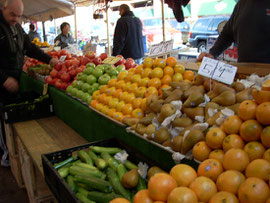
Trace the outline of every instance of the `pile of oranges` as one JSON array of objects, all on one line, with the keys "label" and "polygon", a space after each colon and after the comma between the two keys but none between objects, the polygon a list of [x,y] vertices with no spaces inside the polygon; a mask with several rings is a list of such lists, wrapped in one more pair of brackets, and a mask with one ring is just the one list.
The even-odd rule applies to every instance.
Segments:
[{"label": "pile of oranges", "polygon": [[111,79],[108,84],[103,86],[98,90],[93,93],[92,98],[91,106],[101,112],[116,120],[121,122],[124,117],[129,116],[127,117],[143,118],[146,107],[146,98],[153,94],[159,95],[162,94],[162,89],[170,87],[171,82],[177,82],[183,80],[193,81],[194,77],[194,73],[191,71],[186,71],[184,66],[177,63],[176,59],[173,57],[168,57],[167,59],[157,58],[158,59],[147,58],[142,62],[144,63],[127,71],[120,72],[117,79]]}]

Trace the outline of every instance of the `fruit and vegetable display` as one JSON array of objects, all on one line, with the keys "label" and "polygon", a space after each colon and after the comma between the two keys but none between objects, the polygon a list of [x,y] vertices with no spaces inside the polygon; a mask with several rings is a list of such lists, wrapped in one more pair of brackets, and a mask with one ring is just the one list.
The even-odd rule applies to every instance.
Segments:
[{"label": "fruit and vegetable display", "polygon": [[183,65],[176,63],[176,59],[172,57],[168,57],[167,59],[157,58],[159,59],[146,58],[143,63],[135,68],[132,68],[127,71],[120,72],[116,79],[109,80],[107,85],[102,86],[99,90],[93,93],[93,99],[90,106],[118,121],[122,122],[124,117],[137,118],[143,118],[147,110],[147,98],[151,95],[162,95],[164,89],[170,88],[171,82],[179,82],[184,80],[188,83],[192,81],[194,77],[194,73],[191,71],[186,71]]}]

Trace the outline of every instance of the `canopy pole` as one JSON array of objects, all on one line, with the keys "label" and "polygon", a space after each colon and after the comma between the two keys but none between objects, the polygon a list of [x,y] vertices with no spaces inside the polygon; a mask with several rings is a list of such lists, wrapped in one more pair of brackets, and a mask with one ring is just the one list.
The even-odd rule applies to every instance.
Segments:
[{"label": "canopy pole", "polygon": [[106,3],[106,16],[107,30],[107,45],[108,43],[107,53],[110,57],[111,53],[110,39],[110,35],[109,22],[108,12],[109,6],[108,8],[108,3]]},{"label": "canopy pole", "polygon": [[164,9],[165,11],[164,6],[164,0],[161,0],[162,15],[162,22],[163,36],[163,41],[166,41],[165,26],[165,16]]},{"label": "canopy pole", "polygon": [[78,42],[77,27],[77,7],[75,3],[74,4],[74,17],[75,31],[75,38],[77,44]]},{"label": "canopy pole", "polygon": [[45,30],[45,22],[43,20],[42,22],[43,36],[44,42],[47,41],[47,38]]}]

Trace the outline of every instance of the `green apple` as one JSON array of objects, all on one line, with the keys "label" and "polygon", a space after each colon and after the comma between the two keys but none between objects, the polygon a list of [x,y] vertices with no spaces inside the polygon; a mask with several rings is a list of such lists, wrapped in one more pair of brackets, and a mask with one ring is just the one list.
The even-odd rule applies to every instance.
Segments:
[{"label": "green apple", "polygon": [[89,91],[87,90],[89,90],[91,86],[87,83],[84,83],[82,86],[82,91],[87,92]]},{"label": "green apple", "polygon": [[112,79],[117,79],[117,76],[115,75],[110,78]]},{"label": "green apple", "polygon": [[90,96],[87,100],[87,104],[90,105],[92,100],[92,96],[90,94]]},{"label": "green apple", "polygon": [[87,81],[86,82],[90,85],[91,85],[97,81],[97,79],[94,75],[90,75],[87,77]]},{"label": "green apple", "polygon": [[66,92],[70,94],[71,94],[71,93],[74,88],[74,87],[70,85],[66,88]]},{"label": "green apple", "polygon": [[98,83],[94,83],[93,85],[92,83],[92,87],[96,89],[96,90],[99,89],[100,85]]},{"label": "green apple", "polygon": [[95,90],[95,87],[94,89],[91,85],[89,89],[88,88],[88,92],[91,96]]},{"label": "green apple", "polygon": [[88,75],[86,74],[82,74],[80,81],[81,79],[83,82],[87,82],[87,79]]},{"label": "green apple", "polygon": [[88,67],[95,68],[96,67],[94,63],[90,62],[91,63],[87,63],[86,68],[90,68]]},{"label": "green apple", "polygon": [[84,93],[82,97],[82,101],[87,102],[88,98],[92,96],[88,93]]},{"label": "green apple", "polygon": [[78,90],[80,91],[77,91],[76,97],[80,99],[81,99],[84,93],[82,90]]},{"label": "green apple", "polygon": [[89,75],[91,74],[94,69],[93,67],[90,67],[86,68],[83,72],[84,74]]},{"label": "green apple", "polygon": [[114,68],[107,73],[112,77],[113,76],[117,76],[118,75],[118,71]]},{"label": "green apple", "polygon": [[77,80],[76,87],[78,89],[82,89],[82,85],[84,84],[83,81],[79,80]]},{"label": "green apple", "polygon": [[76,77],[78,79],[76,80],[81,80],[81,76],[82,78],[83,73],[78,73]]},{"label": "green apple", "polygon": [[116,69],[119,73],[120,72],[125,71],[125,66],[123,65],[118,65]]},{"label": "green apple", "polygon": [[115,68],[114,67],[114,66],[109,64],[104,64],[105,72],[108,73]]},{"label": "green apple", "polygon": [[98,80],[99,84],[104,85],[106,85],[110,79],[110,76],[106,74],[103,74],[105,75],[100,76]]},{"label": "green apple", "polygon": [[95,68],[92,72],[92,76],[93,75],[97,78],[98,78],[103,75],[103,70],[99,68]]},{"label": "green apple", "polygon": [[94,68],[98,68],[101,69],[104,73],[105,69],[103,65],[98,65]]},{"label": "green apple", "polygon": [[73,88],[71,92],[72,97],[73,96],[76,96],[78,91],[80,91],[76,88]]}]

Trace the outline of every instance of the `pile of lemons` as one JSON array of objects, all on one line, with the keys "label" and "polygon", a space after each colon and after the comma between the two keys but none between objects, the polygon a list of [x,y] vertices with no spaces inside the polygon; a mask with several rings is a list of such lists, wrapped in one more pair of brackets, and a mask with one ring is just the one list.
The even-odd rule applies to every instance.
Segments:
[{"label": "pile of lemons", "polygon": [[38,46],[41,47],[49,47],[50,45],[47,41],[41,42],[41,40],[40,42],[38,38],[34,38],[32,42],[33,43]]}]

